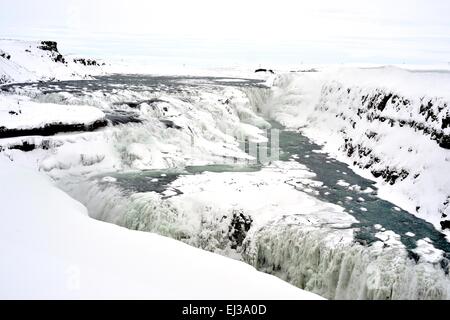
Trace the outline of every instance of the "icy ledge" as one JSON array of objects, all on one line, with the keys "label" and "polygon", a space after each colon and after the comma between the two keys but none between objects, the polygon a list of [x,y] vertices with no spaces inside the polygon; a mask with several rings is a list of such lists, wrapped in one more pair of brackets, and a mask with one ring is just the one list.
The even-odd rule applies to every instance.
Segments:
[{"label": "icy ledge", "polygon": [[13,99],[10,97],[0,97],[0,138],[6,138],[22,136],[39,135],[46,136],[53,135],[60,132],[85,131],[91,131],[107,125],[104,112],[92,106],[78,105],[74,106],[32,102],[27,98],[21,98]]},{"label": "icy ledge", "polygon": [[0,195],[2,222],[0,226],[0,255],[2,259],[0,266],[0,298],[65,299],[106,298],[191,299],[320,299],[319,296],[298,289],[272,276],[261,273],[246,264],[203,251],[170,239],[153,234],[133,231],[90,219],[85,208],[53,185],[44,177],[34,172],[23,169],[6,159],[0,159]]}]

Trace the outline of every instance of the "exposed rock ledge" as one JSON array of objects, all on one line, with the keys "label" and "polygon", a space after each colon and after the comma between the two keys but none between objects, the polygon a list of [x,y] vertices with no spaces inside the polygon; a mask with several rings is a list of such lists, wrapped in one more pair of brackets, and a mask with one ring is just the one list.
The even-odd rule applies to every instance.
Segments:
[{"label": "exposed rock ledge", "polygon": [[44,136],[49,136],[54,135],[58,133],[70,132],[83,131],[93,131],[102,127],[104,127],[108,124],[107,120],[97,120],[92,123],[88,124],[81,123],[75,124],[57,123],[53,123],[47,124],[42,127],[26,129],[9,129],[4,127],[0,127],[0,138],[7,138],[25,136],[31,136],[35,135]]}]

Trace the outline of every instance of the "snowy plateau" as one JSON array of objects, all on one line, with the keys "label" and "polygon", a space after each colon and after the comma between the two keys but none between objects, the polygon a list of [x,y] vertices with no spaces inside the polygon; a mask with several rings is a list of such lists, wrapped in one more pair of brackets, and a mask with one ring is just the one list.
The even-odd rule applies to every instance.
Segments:
[{"label": "snowy plateau", "polygon": [[[450,72],[446,70],[408,70],[395,67],[364,68],[332,66],[301,71],[252,72],[255,70],[183,70],[169,74],[163,72],[61,54],[55,41],[33,42],[0,39],[0,210],[3,222],[0,227],[0,298],[200,299],[450,299],[450,216]],[[272,157],[255,156],[252,147],[260,151],[271,145]]]}]

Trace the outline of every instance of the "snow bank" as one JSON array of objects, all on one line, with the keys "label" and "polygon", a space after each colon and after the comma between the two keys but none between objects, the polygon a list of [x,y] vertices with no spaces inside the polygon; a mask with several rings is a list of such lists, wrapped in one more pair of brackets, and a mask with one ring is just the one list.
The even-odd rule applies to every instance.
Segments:
[{"label": "snow bank", "polygon": [[65,57],[58,51],[56,42],[48,41],[25,41],[0,39],[0,84],[14,82],[23,82],[43,80],[48,80],[79,79],[84,78],[92,74],[98,74],[103,72],[99,62],[94,65],[88,65],[78,58],[77,59]]},{"label": "snow bank", "polygon": [[299,128],[312,139],[325,145],[326,151],[353,165],[366,175],[378,178],[381,195],[406,209],[431,222],[438,228],[447,226],[448,205],[450,194],[450,178],[442,172],[450,172],[450,115],[449,111],[450,97],[450,72],[413,72],[395,68],[357,69],[347,68],[312,74],[285,74],[274,79],[272,95],[266,99],[264,107],[268,115],[292,128]]},{"label": "snow bank", "polygon": [[136,232],[90,219],[84,207],[53,186],[48,180],[37,174],[19,167],[2,157],[0,161],[1,204],[2,223],[0,227],[0,252],[2,259],[0,266],[0,296],[4,299],[18,298],[97,299],[135,298],[156,299],[315,299],[319,297],[296,288],[276,278],[256,271],[248,265],[190,247],[179,242],[153,234]]},{"label": "snow bank", "polygon": [[68,127],[65,129],[75,128],[78,126],[88,127],[97,122],[105,121],[105,114],[100,110],[94,107],[82,105],[72,106],[47,103],[37,103],[32,101],[26,97],[22,97],[0,96],[0,136],[4,136],[9,132],[14,131],[20,134],[20,131],[25,131],[33,129],[48,129],[52,126]]}]

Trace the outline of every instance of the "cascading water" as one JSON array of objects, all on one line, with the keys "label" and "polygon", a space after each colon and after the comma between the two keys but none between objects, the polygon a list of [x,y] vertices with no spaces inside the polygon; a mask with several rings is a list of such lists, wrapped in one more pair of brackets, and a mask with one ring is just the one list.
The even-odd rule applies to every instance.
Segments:
[{"label": "cascading water", "polygon": [[335,230],[326,226],[319,226],[309,227],[295,221],[295,217],[266,227],[258,231],[252,239],[248,239],[248,244],[243,259],[259,270],[274,274],[299,287],[318,294],[329,299],[448,299],[450,295],[450,279],[438,265],[421,262],[417,263],[410,259],[404,247],[393,237],[393,243],[388,245],[382,242],[376,242],[369,246],[360,245],[341,236],[343,230]]}]

